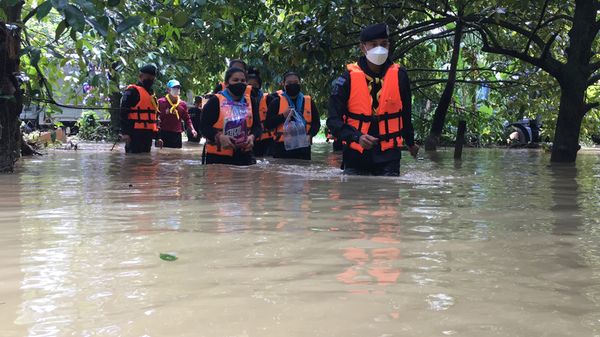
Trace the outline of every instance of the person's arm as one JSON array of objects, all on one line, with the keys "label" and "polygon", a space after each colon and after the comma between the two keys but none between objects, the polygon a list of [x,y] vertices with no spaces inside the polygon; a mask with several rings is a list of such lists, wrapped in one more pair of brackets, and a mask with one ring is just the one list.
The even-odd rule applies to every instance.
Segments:
[{"label": "person's arm", "polygon": [[280,98],[278,97],[272,100],[268,107],[267,114],[264,124],[267,129],[276,129],[277,127],[285,122],[285,117],[279,114],[280,104]]},{"label": "person's arm", "polygon": [[405,69],[401,68],[399,71],[399,83],[401,92],[402,106],[403,104],[402,115],[402,137],[407,146],[410,147],[414,145],[414,129],[412,123],[412,97],[409,78],[407,73]]},{"label": "person's arm", "polygon": [[207,140],[211,142],[215,142],[215,137],[218,131],[212,126],[218,121],[219,115],[219,100],[216,96],[212,96],[208,101],[204,107],[200,123],[200,129],[201,133]]},{"label": "person's arm", "polygon": [[251,130],[251,134],[254,135],[254,139],[259,139],[259,138],[262,134],[263,130],[262,126],[260,122],[259,103],[259,101],[253,98],[251,100],[253,122]]},{"label": "person's arm", "polygon": [[157,126],[159,130],[161,127],[161,123],[165,118],[166,112],[170,107],[166,100],[162,97],[157,100],[158,115]]},{"label": "person's arm", "polygon": [[321,127],[320,116],[315,103],[312,99],[311,102],[311,119],[312,117],[311,127],[309,131],[309,133],[311,137],[315,137],[318,133]]},{"label": "person's arm", "polygon": [[120,133],[124,135],[130,135],[133,129],[133,121],[129,120],[129,116],[128,115],[133,107],[138,104],[139,100],[139,94],[135,88],[131,88],[124,91],[121,101],[120,106],[121,109],[120,114],[121,118]]},{"label": "person's arm", "polygon": [[348,112],[347,106],[350,92],[350,77],[348,71],[333,82],[332,86],[332,90],[329,101],[329,106],[327,124],[331,134],[336,138],[348,142],[358,142],[362,133],[355,128],[345,123],[343,119]]}]

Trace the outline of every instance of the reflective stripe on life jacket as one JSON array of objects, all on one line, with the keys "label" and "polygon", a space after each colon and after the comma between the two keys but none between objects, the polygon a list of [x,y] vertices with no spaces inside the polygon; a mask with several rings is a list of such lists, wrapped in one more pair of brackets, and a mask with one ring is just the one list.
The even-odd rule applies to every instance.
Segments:
[{"label": "reflective stripe on life jacket", "polygon": [[265,127],[264,123],[266,119],[268,109],[267,102],[267,98],[269,95],[268,93],[264,93],[262,98],[260,100],[259,104],[259,108],[260,120],[263,127],[263,132],[260,138],[260,140],[264,140],[273,138],[274,134],[273,130],[270,130]]},{"label": "reflective stripe on life jacket", "polygon": [[[303,105],[303,116],[306,122],[306,130],[307,134],[309,134],[312,122],[312,109],[311,96],[305,95]],[[278,92],[279,98],[280,100],[279,115],[283,115],[284,112],[288,109],[289,105],[287,98]],[[276,127],[274,138],[276,142],[283,142],[284,128],[285,122]]]},{"label": "reflective stripe on life jacket", "polygon": [[133,128],[136,130],[149,130],[157,132],[158,130],[158,105],[154,96],[149,94],[143,87],[135,85],[129,85],[126,89],[136,89],[139,95],[139,102],[134,107],[130,108],[130,112],[128,114],[128,120],[134,121]]},{"label": "reflective stripe on life jacket", "polygon": [[[379,130],[379,143],[382,151],[400,147],[402,144],[401,132],[402,128],[402,102],[398,78],[398,73],[400,68],[398,64],[394,64],[389,67],[382,81],[382,86],[381,90],[378,94],[379,98],[379,106],[375,112],[373,108],[373,100],[371,94],[370,82],[367,81],[367,76],[357,64],[348,64],[347,68],[350,74],[350,96],[348,102],[348,113],[346,117],[345,123],[355,128],[363,134],[368,134],[368,132],[371,122],[377,122]],[[349,147],[361,153],[365,150],[356,142],[350,142]]]},{"label": "reflective stripe on life jacket", "polygon": [[[207,141],[205,147],[206,153],[211,154],[231,157],[234,153],[234,149],[230,148],[223,148],[215,143]],[[227,98],[222,94],[214,94],[219,100],[219,117],[217,121],[213,126],[219,132],[223,132],[225,116],[220,110],[221,106],[227,102]],[[249,94],[245,94],[245,100],[247,108],[246,123],[248,130],[252,129],[253,121],[252,108],[251,99]]]}]

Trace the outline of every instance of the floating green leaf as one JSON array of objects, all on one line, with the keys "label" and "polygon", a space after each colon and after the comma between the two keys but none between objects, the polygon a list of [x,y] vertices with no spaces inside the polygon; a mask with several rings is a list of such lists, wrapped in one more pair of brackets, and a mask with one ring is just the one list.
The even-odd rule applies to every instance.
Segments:
[{"label": "floating green leaf", "polygon": [[169,261],[174,261],[178,259],[179,258],[175,255],[171,253],[160,253],[160,255],[159,255],[162,260]]}]

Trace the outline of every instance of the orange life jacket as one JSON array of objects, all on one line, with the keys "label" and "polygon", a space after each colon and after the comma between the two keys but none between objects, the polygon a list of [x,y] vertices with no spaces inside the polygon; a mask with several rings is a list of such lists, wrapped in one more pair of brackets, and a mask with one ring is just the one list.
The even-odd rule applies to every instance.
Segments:
[{"label": "orange life jacket", "polygon": [[264,140],[273,138],[274,136],[273,131],[265,128],[264,123],[266,119],[268,107],[267,104],[267,98],[269,95],[268,93],[264,93],[262,98],[260,99],[259,106],[260,121],[261,121],[263,128],[263,132],[260,138],[260,140]]},{"label": "orange life jacket", "polygon": [[[312,109],[311,96],[305,95],[303,105],[304,107],[303,116],[306,122],[306,130],[307,134],[309,134],[312,121]],[[279,97],[280,103],[278,115],[282,115],[288,109],[289,105],[287,99],[279,90],[277,93]],[[284,128],[285,123],[281,123],[276,129],[275,133],[274,138],[276,142],[283,142]]]},{"label": "orange life jacket", "polygon": [[[207,141],[206,145],[206,153],[218,155],[231,157],[234,153],[234,149],[230,148],[223,148],[215,143]],[[220,112],[220,107],[227,102],[227,98],[221,94],[214,94],[219,100],[219,117],[217,122],[212,126],[220,132],[223,132],[225,118],[225,114]],[[252,128],[253,122],[252,106],[249,93],[244,96],[247,108],[246,121],[246,125],[249,131]]]},{"label": "orange life jacket", "polygon": [[139,95],[139,101],[135,106],[131,108],[127,118],[135,123],[133,127],[136,130],[149,130],[157,132],[158,130],[158,105],[155,97],[147,92],[143,87],[136,85],[129,85],[127,89],[133,88],[137,90]]},{"label": "orange life jacket", "polygon": [[[345,119],[345,123],[355,128],[363,134],[367,134],[372,121],[378,123],[379,131],[379,142],[382,151],[400,147],[402,144],[401,132],[402,128],[402,102],[398,80],[399,64],[394,64],[389,67],[382,81],[382,87],[379,93],[379,105],[377,109],[373,109],[373,101],[366,75],[356,63],[347,65],[347,68],[350,74],[350,96],[348,100],[348,113]],[[365,150],[356,142],[351,142],[349,147],[361,153]]]}]

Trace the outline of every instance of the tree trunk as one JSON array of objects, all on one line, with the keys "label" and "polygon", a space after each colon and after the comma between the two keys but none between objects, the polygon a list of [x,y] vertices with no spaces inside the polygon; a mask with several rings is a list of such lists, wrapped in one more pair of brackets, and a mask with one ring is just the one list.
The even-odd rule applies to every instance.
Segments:
[{"label": "tree trunk", "polygon": [[20,35],[21,31],[15,23],[20,21],[21,10],[24,2],[20,2],[13,6],[4,8],[5,13],[7,13],[8,25],[4,22],[0,21],[0,173],[11,172],[14,170],[14,165],[20,156],[21,146],[21,138],[19,116],[22,110],[22,93],[15,75],[19,69]]},{"label": "tree trunk", "polygon": [[561,88],[561,95],[559,111],[552,151],[551,162],[575,162],[579,147],[579,138],[582,121],[588,110],[585,99],[589,78],[591,74],[590,65],[594,40],[598,31],[596,20],[596,13],[595,2],[590,0],[577,0],[573,20],[573,26],[569,33],[569,45],[567,49],[567,62],[562,68],[558,78]]},{"label": "tree trunk", "polygon": [[113,134],[114,135],[118,135],[120,130],[121,122],[121,117],[119,107],[120,109],[120,101],[123,95],[119,92],[113,92],[110,96],[111,103],[110,108],[111,106],[110,115],[110,128]]},{"label": "tree trunk", "polygon": [[115,90],[110,93],[110,128],[114,136],[118,135],[120,131],[121,122],[120,107],[120,103],[122,96],[122,94],[119,89],[120,83],[120,75],[116,69],[116,62],[112,62],[112,69],[110,74],[111,90]]},{"label": "tree trunk", "polygon": [[435,151],[440,140],[449,106],[452,100],[456,80],[457,68],[460,52],[460,45],[462,40],[463,30],[463,25],[460,20],[457,24],[454,37],[453,48],[450,64],[450,69],[446,85],[435,111],[433,120],[429,136],[426,138],[424,143],[426,151]]},{"label": "tree trunk", "polygon": [[555,135],[552,149],[551,162],[575,162],[579,146],[579,139],[581,126],[586,110],[584,99],[585,95],[585,89],[581,89],[574,86],[562,86],[560,102],[559,113],[555,131]]}]

